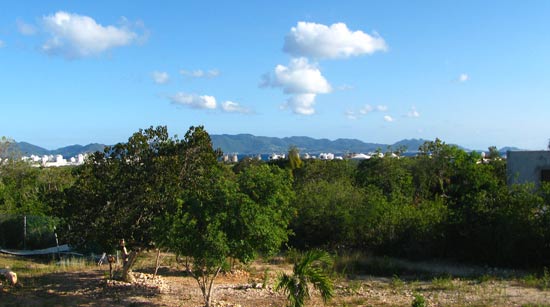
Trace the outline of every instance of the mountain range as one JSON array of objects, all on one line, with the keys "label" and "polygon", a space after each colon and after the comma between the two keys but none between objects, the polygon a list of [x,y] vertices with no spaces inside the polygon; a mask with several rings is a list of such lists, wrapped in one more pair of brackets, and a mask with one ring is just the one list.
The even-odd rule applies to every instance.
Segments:
[{"label": "mountain range", "polygon": [[[283,137],[284,138],[272,137],[256,136],[249,134],[243,134],[231,135],[224,134],[220,135],[210,135],[215,148],[221,148],[224,153],[235,153],[248,155],[257,154],[283,153],[287,152],[290,146],[295,146],[303,153],[317,154],[323,152],[330,152],[339,154],[352,153],[365,153],[375,151],[378,149],[384,151],[389,147],[396,149],[402,147],[406,148],[407,152],[414,153],[427,140],[421,139],[404,139],[393,144],[371,143],[364,142],[356,139],[338,139],[334,140],[324,139],[317,139],[303,136]],[[94,143],[83,146],[81,145],[73,145],[52,150],[47,149],[25,142],[16,142],[17,148],[23,155],[62,155],[65,157],[72,157],[82,153],[89,153],[97,151],[102,151],[106,145],[102,144]],[[508,150],[519,150],[518,148],[512,147],[505,147],[499,150],[502,153]]]}]

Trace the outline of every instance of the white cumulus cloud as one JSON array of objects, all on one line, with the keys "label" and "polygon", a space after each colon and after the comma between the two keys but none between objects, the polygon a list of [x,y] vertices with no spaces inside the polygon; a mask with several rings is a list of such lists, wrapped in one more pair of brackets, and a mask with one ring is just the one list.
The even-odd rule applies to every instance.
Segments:
[{"label": "white cumulus cloud", "polygon": [[394,120],[391,116],[387,115],[386,115],[382,118],[384,118],[384,121],[389,122],[393,122]]},{"label": "white cumulus cloud", "polygon": [[332,87],[322,74],[317,65],[312,64],[305,58],[293,58],[288,66],[281,65],[277,65],[273,73],[264,75],[263,83],[259,86],[268,87],[278,87],[282,89],[285,94],[293,95],[287,101],[285,106],[291,109],[294,113],[304,115],[311,115],[315,113],[314,107],[316,95],[328,93],[332,91]]},{"label": "white cumulus cloud", "polygon": [[317,65],[311,64],[309,62],[306,58],[293,58],[288,67],[283,65],[277,65],[273,74],[264,75],[262,86],[281,87],[286,94],[307,94],[305,93],[320,94],[332,92],[331,86],[323,76]]},{"label": "white cumulus cloud", "polygon": [[139,35],[131,30],[125,25],[117,27],[112,25],[104,26],[98,23],[91,17],[60,11],[52,15],[42,17],[43,30],[49,35],[49,39],[42,45],[42,50],[48,54],[57,55],[62,55],[68,58],[75,58],[91,56],[96,56],[110,49],[118,47],[125,46],[135,43],[140,39]]},{"label": "white cumulus cloud", "polygon": [[468,74],[464,73],[463,73],[459,75],[458,80],[460,82],[465,82],[469,80],[470,78]]},{"label": "white cumulus cloud", "polygon": [[162,72],[156,71],[152,73],[152,75],[153,81],[158,84],[164,84],[168,82],[169,82],[169,74],[166,72]]},{"label": "white cumulus cloud", "polygon": [[36,34],[37,30],[35,26],[30,24],[28,24],[21,19],[17,19],[16,22],[17,28],[19,32],[20,33],[24,35],[32,35]]},{"label": "white cumulus cloud", "polygon": [[186,70],[182,69],[181,71],[180,69],[180,74],[181,74],[188,77],[197,78],[214,78],[219,76],[220,72],[216,69],[212,69],[205,71],[200,69],[196,70]]},{"label": "white cumulus cloud", "polygon": [[233,113],[241,113],[245,114],[250,113],[250,110],[241,106],[239,103],[231,101],[225,101],[221,104],[221,108],[224,112]]},{"label": "white cumulus cloud", "polygon": [[217,105],[215,97],[206,95],[199,95],[183,93],[184,92],[179,92],[174,95],[169,97],[170,101],[174,104],[186,106],[197,109],[216,109]]},{"label": "white cumulus cloud", "polygon": [[311,22],[306,22],[300,21],[297,26],[291,28],[290,32],[285,38],[283,50],[291,55],[301,57],[324,58],[328,59],[345,58],[367,54],[371,54],[378,51],[384,51],[388,48],[384,39],[377,34],[370,35],[360,31],[352,31],[343,23],[336,23],[328,26]]},{"label": "white cumulus cloud", "polygon": [[316,94],[309,93],[305,94],[299,94],[291,96],[286,102],[285,106],[291,109],[294,113],[302,115],[311,115],[315,113],[314,107]]}]

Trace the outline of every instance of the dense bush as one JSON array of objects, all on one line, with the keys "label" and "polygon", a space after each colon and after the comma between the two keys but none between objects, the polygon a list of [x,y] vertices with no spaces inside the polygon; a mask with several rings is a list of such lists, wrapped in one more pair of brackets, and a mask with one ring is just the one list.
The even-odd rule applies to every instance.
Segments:
[{"label": "dense bush", "polygon": [[396,158],[389,155],[370,159],[357,164],[344,161],[305,161],[305,165],[296,173],[295,189],[297,196],[295,203],[298,214],[292,225],[295,235],[291,242],[298,248],[324,247],[354,249],[378,254],[405,257],[413,259],[440,258],[490,265],[531,267],[550,265],[550,185],[544,185],[537,189],[531,185],[506,186],[505,162],[492,152],[490,160],[483,163],[480,155],[476,152],[468,153],[454,146],[447,145],[439,140],[421,145],[419,156]]}]

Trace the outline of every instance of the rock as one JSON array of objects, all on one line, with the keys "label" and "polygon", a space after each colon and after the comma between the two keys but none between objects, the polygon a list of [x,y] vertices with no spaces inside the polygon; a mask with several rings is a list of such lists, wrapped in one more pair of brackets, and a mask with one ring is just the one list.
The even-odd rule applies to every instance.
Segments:
[{"label": "rock", "polygon": [[8,269],[0,269],[0,275],[2,275],[7,282],[12,285],[16,285],[18,280],[17,279],[17,274],[14,272]]}]

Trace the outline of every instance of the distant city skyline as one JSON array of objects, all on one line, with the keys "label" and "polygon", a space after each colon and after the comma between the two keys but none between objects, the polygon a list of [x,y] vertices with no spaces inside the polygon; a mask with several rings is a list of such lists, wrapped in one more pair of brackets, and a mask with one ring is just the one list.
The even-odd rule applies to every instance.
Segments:
[{"label": "distant city skyline", "polygon": [[125,142],[137,129],[166,124],[171,133],[182,137],[191,125],[202,125],[212,134],[248,134],[277,137],[304,136],[329,139],[348,138],[366,142],[391,144],[403,139],[440,139],[472,149],[511,146],[527,149],[547,149],[550,107],[550,41],[546,32],[550,27],[550,1],[476,1],[392,1],[388,2],[350,1],[335,3],[331,1],[226,2],[192,3],[173,1],[154,3],[138,1],[93,1],[5,2],[0,13],[0,135],[51,149],[77,144]]}]

